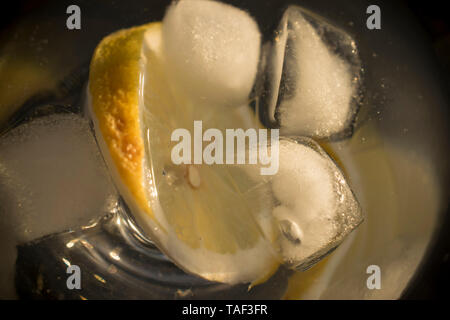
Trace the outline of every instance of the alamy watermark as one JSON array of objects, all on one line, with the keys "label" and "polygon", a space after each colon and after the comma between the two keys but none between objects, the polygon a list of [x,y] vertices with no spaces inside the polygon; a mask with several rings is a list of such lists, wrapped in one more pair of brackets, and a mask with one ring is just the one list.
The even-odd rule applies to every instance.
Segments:
[{"label": "alamy watermark", "polygon": [[66,284],[66,285],[69,290],[71,290],[75,289],[80,290],[81,288],[81,271],[79,266],[75,265],[69,265],[67,268],[66,273],[71,275],[67,277]]},{"label": "alamy watermark", "polygon": [[[279,164],[279,129],[258,129],[250,128],[246,130],[242,129],[225,129],[225,139],[221,130],[214,128],[210,128],[204,131],[201,119],[193,122],[194,123],[193,138],[189,129],[181,128],[176,129],[172,132],[171,139],[172,142],[179,142],[172,148],[171,155],[172,162],[177,165],[186,164],[245,164],[260,165],[260,175],[273,175],[278,172]],[[203,148],[204,142],[209,143]]]},{"label": "alamy watermark", "polygon": [[367,278],[366,284],[367,288],[371,290],[376,289],[381,289],[381,270],[379,266],[377,265],[369,265],[366,270],[366,273],[371,275]]},{"label": "alamy watermark", "polygon": [[81,28],[81,10],[79,6],[77,5],[71,5],[67,7],[66,12],[68,14],[70,14],[66,21],[66,25],[67,29],[72,30],[80,30]]},{"label": "alamy watermark", "polygon": [[367,18],[366,23],[366,25],[369,30],[377,30],[381,29],[381,10],[379,6],[377,5],[371,5],[367,7],[366,13],[371,15]]}]

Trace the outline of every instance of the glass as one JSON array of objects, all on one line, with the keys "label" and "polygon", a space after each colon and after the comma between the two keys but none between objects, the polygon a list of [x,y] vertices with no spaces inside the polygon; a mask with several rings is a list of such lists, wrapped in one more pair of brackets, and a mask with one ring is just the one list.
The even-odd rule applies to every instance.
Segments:
[{"label": "glass", "polygon": [[[446,178],[448,174],[448,152],[445,147],[448,141],[447,101],[443,93],[431,53],[419,28],[402,6],[385,1],[378,5],[388,12],[395,12],[395,16],[383,15],[382,30],[370,31],[365,26],[366,4],[352,1],[244,1],[225,1],[247,10],[255,17],[265,40],[270,40],[287,4],[297,4],[324,17],[353,36],[356,40],[364,70],[364,96],[352,137],[321,144],[344,170],[365,214],[365,222],[329,256],[307,271],[293,273],[282,268],[267,282],[247,292],[247,285],[233,287],[209,282],[182,272],[163,256],[142,234],[126,212],[124,204],[115,197],[114,189],[99,195],[98,211],[85,214],[80,225],[73,221],[54,226],[50,235],[40,234],[43,238],[30,239],[22,234],[33,234],[36,221],[30,223],[23,216],[13,217],[17,203],[10,194],[9,163],[0,150],[0,220],[1,248],[5,255],[0,274],[0,297],[65,298],[131,298],[289,298],[399,298],[424,260],[440,222],[445,205]],[[0,67],[0,98],[0,140],[25,123],[42,116],[81,114],[90,58],[95,47],[104,36],[116,30],[162,19],[168,1],[97,2],[79,1],[82,14],[81,30],[65,29],[66,9],[59,1],[49,1],[32,8],[1,33]],[[66,269],[69,264],[77,264],[89,274],[83,274],[82,290],[68,291],[66,285]],[[368,290],[366,268],[373,264],[380,266],[383,276],[383,290]],[[44,217],[33,217],[38,222],[45,223]],[[77,203],[81,210],[85,204]]]}]

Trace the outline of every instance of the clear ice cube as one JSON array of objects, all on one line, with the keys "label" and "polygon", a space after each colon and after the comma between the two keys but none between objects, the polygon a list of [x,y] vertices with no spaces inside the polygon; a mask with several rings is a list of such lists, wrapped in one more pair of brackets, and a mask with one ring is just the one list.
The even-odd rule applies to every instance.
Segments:
[{"label": "clear ice cube", "polygon": [[265,64],[263,74],[263,87],[259,105],[260,114],[264,123],[272,127],[280,127],[281,135],[301,135],[319,139],[330,138],[337,138],[349,135],[361,98],[361,65],[356,44],[353,38],[344,31],[332,25],[323,18],[297,6],[290,6],[285,12],[272,41],[264,45],[265,55]]}]

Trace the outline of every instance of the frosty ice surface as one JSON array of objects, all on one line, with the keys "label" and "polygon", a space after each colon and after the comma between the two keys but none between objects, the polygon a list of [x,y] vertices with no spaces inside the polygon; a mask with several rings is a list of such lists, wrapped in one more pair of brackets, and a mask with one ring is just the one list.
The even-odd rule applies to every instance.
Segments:
[{"label": "frosty ice surface", "polygon": [[361,66],[355,42],[350,35],[330,24],[322,18],[297,6],[290,6],[285,12],[274,37],[273,41],[265,46],[266,55],[265,80],[265,86],[260,105],[263,110],[264,122],[279,125],[282,134],[290,134],[306,136],[322,139],[344,134],[351,129],[351,125],[357,111],[361,78]]},{"label": "frosty ice surface", "polygon": [[[278,228],[278,246],[284,262],[290,268],[301,270],[307,269],[339,245],[347,235],[363,221],[363,216],[358,202],[340,170],[334,162],[318,144],[308,137],[282,137],[279,143],[279,170],[274,176],[258,176],[257,171],[252,167],[245,167],[249,176],[253,178],[255,185],[261,190],[268,187],[260,201],[265,201],[265,206],[271,208],[271,217]],[[256,217],[257,221],[261,221],[260,217]]]}]

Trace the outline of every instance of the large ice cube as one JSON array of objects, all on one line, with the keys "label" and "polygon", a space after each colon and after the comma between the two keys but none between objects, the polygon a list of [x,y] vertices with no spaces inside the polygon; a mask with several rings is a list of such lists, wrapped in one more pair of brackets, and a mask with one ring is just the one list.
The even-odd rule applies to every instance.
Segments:
[{"label": "large ice cube", "polygon": [[[37,118],[14,129],[0,137],[0,212],[3,218],[0,222],[0,231],[11,232],[18,242],[25,242],[52,233],[62,231],[85,224],[91,219],[103,214],[102,208],[107,198],[116,194],[90,129],[88,120],[74,114],[55,114],[49,116]],[[2,231],[2,226],[7,229]]]},{"label": "large ice cube", "polygon": [[362,222],[363,218],[361,210],[357,201],[339,168],[320,146],[311,139],[295,137],[297,138],[283,138],[279,144],[279,171],[272,178],[271,185],[276,204],[272,213],[280,227],[280,245],[283,258],[290,267],[297,269],[306,269],[332,250],[355,228]]},{"label": "large ice cube", "polygon": [[263,121],[268,124],[279,126],[282,135],[290,134],[307,136],[315,138],[328,138],[332,136],[349,134],[358,106],[360,93],[361,71],[361,64],[355,42],[350,35],[332,25],[317,15],[296,6],[290,6],[285,12],[272,43],[266,45],[266,61],[264,90],[260,105]]},{"label": "large ice cube", "polygon": [[14,296],[14,267],[16,260],[16,246],[34,239],[54,233],[78,227],[103,214],[103,207],[108,197],[116,197],[116,193],[90,130],[88,121],[75,114],[53,114],[53,115],[37,118],[21,125],[0,136],[0,234],[2,234],[2,262],[0,266],[0,296],[10,298]]},{"label": "large ice cube", "polygon": [[[276,243],[285,264],[292,269],[303,270],[310,267],[339,245],[349,233],[353,230],[364,220],[359,204],[346,181],[343,174],[334,162],[318,144],[308,137],[281,137],[278,146],[279,161],[277,172],[271,176],[259,174],[261,165],[244,165],[247,175],[254,180],[255,186],[250,190],[258,190],[262,195],[261,201],[265,201],[265,206],[271,208],[270,218],[264,214],[255,217],[265,234],[272,235],[271,226],[278,230]],[[276,141],[272,141],[268,152],[273,152]]]},{"label": "large ice cube", "polygon": [[182,0],[173,3],[169,8],[163,20],[163,45],[172,83],[179,85],[178,90],[181,90],[196,103],[206,103],[217,106],[224,105],[233,105],[238,106],[246,104],[256,76],[260,53],[260,33],[256,23],[248,13],[232,6],[215,1],[203,0],[193,1]]}]

